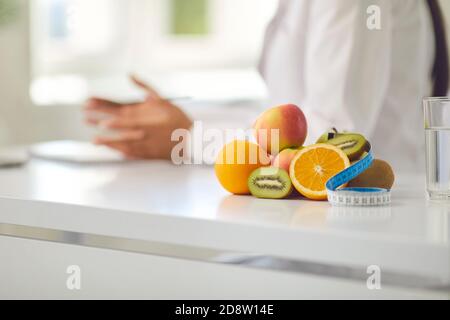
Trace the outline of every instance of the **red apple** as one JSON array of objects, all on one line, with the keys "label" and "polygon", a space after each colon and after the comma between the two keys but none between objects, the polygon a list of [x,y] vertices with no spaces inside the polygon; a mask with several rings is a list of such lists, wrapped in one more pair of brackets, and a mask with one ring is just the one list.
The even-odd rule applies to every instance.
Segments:
[{"label": "red apple", "polygon": [[302,111],[298,106],[291,104],[287,104],[267,110],[259,117],[254,126],[256,139],[259,145],[270,154],[275,155],[288,148],[297,148],[303,146],[307,135],[307,121]]}]

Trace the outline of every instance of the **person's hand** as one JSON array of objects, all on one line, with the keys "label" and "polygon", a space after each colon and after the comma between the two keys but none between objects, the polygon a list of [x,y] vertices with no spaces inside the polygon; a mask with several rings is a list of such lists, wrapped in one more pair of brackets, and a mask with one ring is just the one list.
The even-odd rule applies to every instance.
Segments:
[{"label": "person's hand", "polygon": [[[186,114],[175,105],[159,96],[157,92],[146,84],[132,76],[132,81],[138,86],[146,91],[147,97],[144,102],[129,104],[122,104],[98,98],[91,98],[87,103],[84,109],[87,123],[118,132],[114,138],[100,136],[95,138],[95,144],[104,145],[119,151],[129,158],[170,159],[172,147],[179,142],[172,142],[171,139],[172,132],[177,129],[190,129],[192,122]],[[99,120],[98,117],[94,117],[93,113],[106,113],[109,117],[104,120]]]}]

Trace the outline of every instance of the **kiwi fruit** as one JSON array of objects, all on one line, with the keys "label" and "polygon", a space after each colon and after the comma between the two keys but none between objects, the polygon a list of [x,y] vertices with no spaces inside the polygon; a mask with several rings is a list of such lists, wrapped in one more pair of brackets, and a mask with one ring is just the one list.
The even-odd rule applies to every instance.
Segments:
[{"label": "kiwi fruit", "polygon": [[345,132],[339,132],[336,128],[332,128],[321,136],[316,143],[321,143],[330,144],[340,148],[345,152],[351,161],[355,161],[360,160],[362,155],[370,150],[370,145],[368,141],[361,134]]},{"label": "kiwi fruit", "polygon": [[321,136],[319,138],[316,143],[318,144],[321,143],[326,143],[330,140],[338,136],[339,134],[338,130],[336,128],[332,128]]},{"label": "kiwi fruit", "polygon": [[375,159],[370,167],[365,171],[357,177],[349,182],[347,186],[353,188],[357,187],[362,188],[381,188],[390,190],[393,186],[395,181],[395,176],[394,172],[392,168],[386,161]]},{"label": "kiwi fruit", "polygon": [[248,180],[248,186],[252,195],[258,198],[269,199],[281,199],[285,198],[291,194],[293,187],[289,175],[287,171],[283,169],[272,167],[264,167],[256,170],[251,174]]},{"label": "kiwi fruit", "polygon": [[326,143],[337,147],[344,151],[350,160],[353,161],[359,159],[364,152],[369,149],[369,145],[366,139],[362,135],[353,133],[348,133],[344,134],[338,134],[336,137],[329,140]]}]

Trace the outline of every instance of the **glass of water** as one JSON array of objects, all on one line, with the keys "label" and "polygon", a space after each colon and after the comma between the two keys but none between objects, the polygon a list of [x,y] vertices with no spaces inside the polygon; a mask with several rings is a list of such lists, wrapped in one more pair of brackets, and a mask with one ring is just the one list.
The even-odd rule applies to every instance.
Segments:
[{"label": "glass of water", "polygon": [[424,99],[424,111],[426,139],[426,155],[427,177],[427,189],[430,200],[450,200],[450,97],[442,97],[440,98],[428,98]]}]

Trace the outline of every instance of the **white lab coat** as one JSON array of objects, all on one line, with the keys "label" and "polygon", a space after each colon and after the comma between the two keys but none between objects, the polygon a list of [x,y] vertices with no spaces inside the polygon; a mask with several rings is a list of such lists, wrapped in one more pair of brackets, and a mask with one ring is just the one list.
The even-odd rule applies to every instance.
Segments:
[{"label": "white lab coat", "polygon": [[[421,100],[432,93],[431,72],[434,60],[434,35],[431,16],[424,0],[280,0],[279,9],[267,30],[265,45],[261,61],[260,70],[267,84],[272,104],[295,103],[302,107],[309,124],[308,142],[312,143],[330,127],[363,133],[370,139],[376,156],[392,163],[396,170],[424,171],[424,133]],[[372,5],[381,7],[381,30],[368,30],[367,25],[367,8]]]}]

